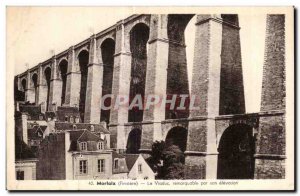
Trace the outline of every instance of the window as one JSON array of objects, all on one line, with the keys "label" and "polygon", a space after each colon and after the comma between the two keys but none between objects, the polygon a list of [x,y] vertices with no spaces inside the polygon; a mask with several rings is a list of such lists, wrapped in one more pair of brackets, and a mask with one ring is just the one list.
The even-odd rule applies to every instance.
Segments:
[{"label": "window", "polygon": [[114,169],[118,169],[119,165],[119,161],[120,160],[116,159],[114,161]]},{"label": "window", "polygon": [[104,145],[103,142],[98,142],[98,147],[97,145],[98,150],[103,150],[104,149]]},{"label": "window", "polygon": [[138,172],[141,173],[142,173],[142,164],[138,164]]},{"label": "window", "polygon": [[144,176],[144,180],[148,180],[148,179],[147,175],[145,178]]},{"label": "window", "polygon": [[72,124],[73,120],[73,116],[70,116],[70,121]]},{"label": "window", "polygon": [[100,173],[104,172],[105,166],[105,160],[103,159],[99,159],[98,162],[98,172]]},{"label": "window", "polygon": [[80,160],[79,163],[79,170],[80,174],[87,174],[87,160]]},{"label": "window", "polygon": [[24,180],[24,171],[18,171],[17,170],[16,175],[17,180]]},{"label": "window", "polygon": [[77,126],[75,125],[73,125],[73,130],[77,129]]},{"label": "window", "polygon": [[65,122],[68,122],[68,116],[65,116]]},{"label": "window", "polygon": [[81,142],[80,145],[80,150],[84,150],[82,151],[87,150],[87,143],[85,142]]},{"label": "window", "polygon": [[42,135],[43,135],[41,131],[38,131],[37,135],[38,133],[38,137],[42,137]]}]

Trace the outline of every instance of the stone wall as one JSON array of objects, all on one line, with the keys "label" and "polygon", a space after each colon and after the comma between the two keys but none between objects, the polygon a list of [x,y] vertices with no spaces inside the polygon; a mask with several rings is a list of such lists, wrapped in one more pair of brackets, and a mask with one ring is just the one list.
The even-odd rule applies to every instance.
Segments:
[{"label": "stone wall", "polygon": [[285,15],[268,15],[267,18],[265,48],[265,58],[263,70],[262,98],[261,99],[261,111],[274,110],[280,110],[285,109],[285,96],[286,98],[285,89]]},{"label": "stone wall", "polygon": [[261,99],[261,114],[259,126],[259,130],[257,144],[256,164],[255,173],[256,178],[285,178],[285,169],[284,164],[286,156],[286,147],[285,100],[286,96],[285,91],[285,15],[267,15],[265,50],[265,58],[263,70],[262,96]]},{"label": "stone wall", "polygon": [[[223,23],[222,27],[222,38],[221,61],[221,67],[220,90],[220,106],[219,115],[234,114],[240,114],[245,113],[245,106],[244,93],[243,78],[242,67],[241,50],[240,43],[239,26],[233,26],[226,24],[228,23]],[[231,18],[238,20],[236,14]]]},{"label": "stone wall", "polygon": [[[48,136],[45,140],[43,140],[39,148],[38,156],[37,169],[37,180],[63,180],[66,178],[65,169],[66,171],[65,164],[65,136],[64,132],[59,134],[53,135]],[[50,141],[45,141],[48,140]]]}]

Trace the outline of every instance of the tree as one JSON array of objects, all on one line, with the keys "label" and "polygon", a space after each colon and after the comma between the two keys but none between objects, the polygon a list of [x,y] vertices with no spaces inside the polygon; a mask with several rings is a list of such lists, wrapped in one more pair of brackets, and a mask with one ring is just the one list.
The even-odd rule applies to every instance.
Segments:
[{"label": "tree", "polygon": [[158,178],[160,178],[161,169],[161,165],[163,157],[163,151],[165,147],[165,142],[163,141],[155,141],[152,146],[151,154],[150,154],[151,156],[146,160],[154,172],[158,174],[157,177]]},{"label": "tree", "polygon": [[183,179],[184,177],[184,164],[183,166],[184,160],[184,155],[183,153],[178,146],[174,145],[172,145],[167,147],[166,147],[163,152],[163,160],[162,175],[163,179]]},{"label": "tree", "polygon": [[153,143],[152,148],[151,155],[147,160],[148,163],[152,169],[157,174],[156,178],[159,179],[183,179],[184,175],[184,155],[183,153],[178,146],[174,145],[166,146],[165,142],[163,141],[157,141]]}]

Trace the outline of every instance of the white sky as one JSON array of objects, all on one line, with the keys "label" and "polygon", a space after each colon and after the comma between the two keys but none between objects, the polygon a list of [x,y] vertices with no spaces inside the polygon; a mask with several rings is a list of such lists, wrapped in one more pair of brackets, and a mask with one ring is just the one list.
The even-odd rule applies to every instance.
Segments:
[{"label": "white sky", "polygon": [[[7,47],[8,55],[13,58],[15,67],[15,73],[19,74],[27,69],[25,65],[27,63],[32,67],[46,60],[51,57],[51,50],[55,50],[58,53],[82,41],[90,36],[93,32],[96,33],[114,24],[118,21],[127,17],[126,12],[99,11],[98,7],[59,7],[42,7],[32,7],[30,8],[20,7],[9,8],[7,14]],[[242,59],[245,94],[246,108],[246,112],[258,112],[260,105],[261,88],[262,80],[262,71],[264,52],[265,29],[266,15],[249,15],[247,13],[239,15]],[[194,22],[192,18],[185,32],[189,32],[189,37],[186,38],[189,81],[191,81],[193,49],[193,40],[195,33]]]}]

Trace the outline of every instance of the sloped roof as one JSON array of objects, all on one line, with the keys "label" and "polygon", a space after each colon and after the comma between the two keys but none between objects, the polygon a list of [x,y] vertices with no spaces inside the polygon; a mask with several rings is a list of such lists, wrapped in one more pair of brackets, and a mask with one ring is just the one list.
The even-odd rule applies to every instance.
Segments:
[{"label": "sloped roof", "polygon": [[103,141],[100,137],[94,134],[89,131],[84,131],[82,135],[78,138],[78,141],[82,142],[83,141]]},{"label": "sloped roof", "polygon": [[84,130],[78,130],[76,131],[70,131],[70,140],[72,141],[76,141],[76,143],[78,139],[84,132]]},{"label": "sloped roof", "polygon": [[39,128],[44,134],[45,129],[46,131],[47,126],[43,125],[39,125],[41,126],[36,127],[38,126],[34,126],[33,129],[35,129],[37,131]]},{"label": "sloped roof", "polygon": [[54,118],[56,116],[55,112],[51,111],[47,111],[46,113],[45,111],[45,115],[46,119],[50,118]]},{"label": "sloped roof", "polygon": [[76,117],[80,117],[80,115],[78,107],[61,106],[59,106],[58,108],[57,106],[56,117],[57,115],[57,120],[63,122],[65,121],[65,117],[67,116],[69,117],[71,116]]},{"label": "sloped roof", "polygon": [[130,171],[134,165],[139,156],[139,154],[126,154],[125,157],[126,162],[128,170]]},{"label": "sloped roof", "polygon": [[93,141],[97,142],[100,141],[104,141],[104,140],[100,138],[100,137],[93,133],[87,130],[73,130],[75,131],[70,131],[70,137],[71,143],[69,149],[69,151],[77,151],[78,149],[78,142],[88,142]]},{"label": "sloped roof", "polygon": [[27,144],[18,137],[15,137],[15,159],[17,160],[36,158],[35,154],[33,152]]},{"label": "sloped roof", "polygon": [[105,128],[102,125],[98,124],[81,123],[77,123],[61,122],[55,122],[55,129],[60,130],[73,130],[73,125],[76,125],[76,129],[85,129],[91,131],[91,126],[94,126],[94,132],[97,133],[97,132],[100,133],[110,134],[110,132]]},{"label": "sloped roof", "polygon": [[36,125],[34,126],[32,127],[34,128],[29,128],[27,131],[29,140],[30,139],[39,139],[37,132],[40,131],[43,133],[44,133],[47,127],[48,126],[40,125],[42,126]]},{"label": "sloped roof", "polygon": [[112,152],[112,156],[113,160],[115,158],[125,158],[125,156],[114,151]]},{"label": "sloped roof", "polygon": [[32,105],[25,104],[21,104],[19,107],[19,109],[21,113],[25,113],[29,115],[27,116],[30,116],[30,119],[33,120],[39,120],[39,116],[42,116],[44,121],[45,117],[44,119],[44,114],[41,113],[41,108],[40,106]]},{"label": "sloped roof", "polygon": [[77,151],[77,141],[79,137],[83,134],[85,130],[77,130],[75,131],[70,131],[69,134],[70,132],[70,137],[71,143],[69,149],[69,151]]}]

